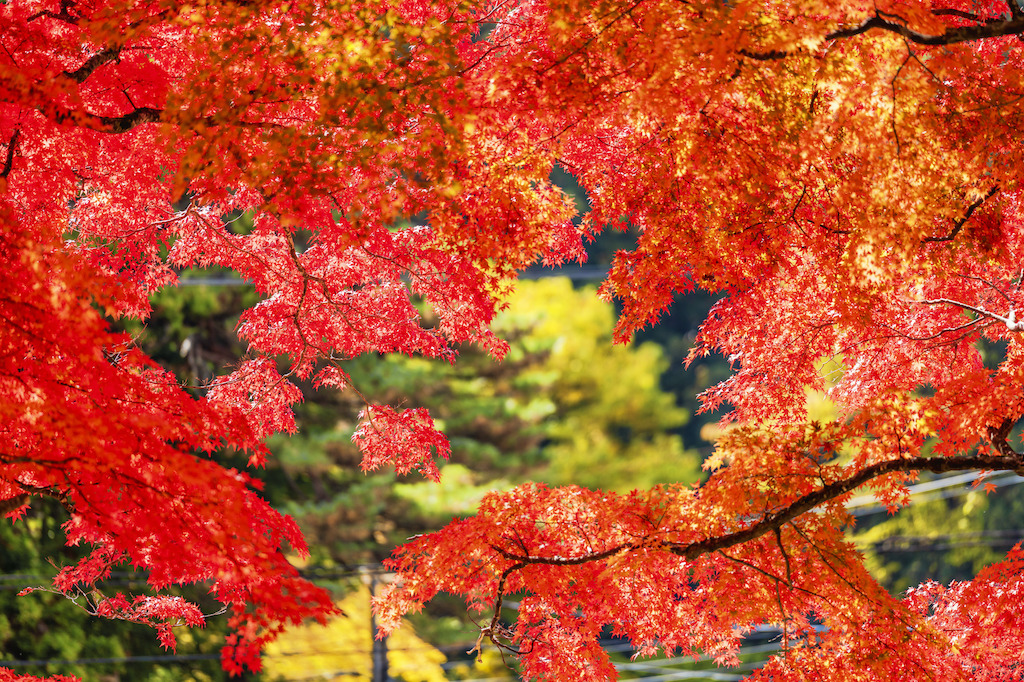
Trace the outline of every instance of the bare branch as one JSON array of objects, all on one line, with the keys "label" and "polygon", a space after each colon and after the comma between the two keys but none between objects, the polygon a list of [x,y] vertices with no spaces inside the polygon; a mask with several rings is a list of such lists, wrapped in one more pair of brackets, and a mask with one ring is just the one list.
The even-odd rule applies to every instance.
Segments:
[{"label": "bare branch", "polygon": [[603,551],[572,558],[531,556],[513,553],[501,547],[492,545],[493,549],[507,559],[524,564],[534,564],[564,566],[580,565],[602,560],[624,551],[638,548],[640,543],[624,543]]},{"label": "bare branch", "polygon": [[944,458],[932,458],[920,457],[891,460],[866,467],[851,477],[825,486],[813,493],[808,494],[780,510],[767,515],[755,524],[743,530],[691,544],[670,546],[670,551],[691,561],[704,554],[754,540],[793,520],[799,516],[878,477],[894,472],[926,471],[941,473],[952,471],[977,469],[994,470],[1015,470],[1024,466],[1021,456],[1006,445],[1012,456],[995,457],[984,455],[972,455]]},{"label": "bare branch", "polygon": [[956,300],[944,298],[919,300],[915,302],[926,305],[943,305],[941,304],[953,305],[965,310],[976,313],[981,316],[1000,322],[1006,326],[1009,331],[1015,332],[1024,331],[1024,320],[1018,320],[1014,309],[1011,307],[1006,316],[990,311],[981,306],[973,306]]},{"label": "bare branch", "polygon": [[[893,332],[895,336],[913,341],[929,341],[940,337],[948,333],[953,333],[971,328],[986,318],[978,317],[956,327],[948,327],[926,336],[913,336],[902,332],[896,328],[882,323],[879,324]],[[953,342],[960,340],[967,335],[962,335],[950,341]],[[988,326],[991,322],[986,323],[988,324],[982,326],[982,329]],[[882,339],[887,337],[878,337]]]},{"label": "bare branch", "polygon": [[527,563],[519,562],[505,569],[501,574],[497,588],[493,614],[489,624],[482,629],[474,647],[466,653],[482,653],[482,641],[485,636],[501,649],[513,650],[498,638],[503,634],[500,620],[503,604],[505,584],[508,578],[512,573],[525,567]]},{"label": "bare branch", "polygon": [[1012,306],[1014,302],[1009,296],[998,287],[990,281],[981,277],[970,275],[958,275],[960,278],[978,281],[983,283],[993,290],[998,294]]},{"label": "bare branch", "polygon": [[932,9],[931,13],[936,16],[953,16],[970,21],[976,22],[980,22],[981,18],[976,14],[956,9],[946,8],[940,8],[936,9]]}]

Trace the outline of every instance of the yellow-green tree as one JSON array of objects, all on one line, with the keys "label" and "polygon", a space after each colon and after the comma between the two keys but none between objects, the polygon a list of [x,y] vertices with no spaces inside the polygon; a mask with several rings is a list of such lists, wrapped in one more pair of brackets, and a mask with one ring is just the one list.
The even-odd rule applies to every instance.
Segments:
[{"label": "yellow-green tree", "polygon": [[660,347],[653,343],[613,345],[614,311],[611,305],[597,298],[591,288],[574,289],[567,279],[553,278],[522,283],[509,300],[509,307],[498,319],[498,329],[529,329],[528,335],[509,354],[513,360],[518,352],[544,352],[545,360],[529,371],[529,378],[535,381],[551,404],[551,417],[545,428],[547,468],[540,477],[554,485],[570,484],[620,491],[649,487],[654,484],[697,479],[700,461],[694,452],[685,450],[681,438],[672,431],[685,425],[690,415],[674,403],[673,396],[659,388],[659,379],[669,363]]},{"label": "yellow-green tree", "polygon": [[[358,586],[337,604],[344,614],[333,618],[324,626],[310,624],[288,630],[275,642],[266,648],[263,659],[265,668],[270,678],[290,681],[343,678],[357,681],[372,681],[374,640],[370,604],[371,594],[367,586]],[[410,625],[391,635],[387,643],[389,676],[404,682],[443,682],[447,679],[441,666],[447,659],[444,654],[418,637]]]}]

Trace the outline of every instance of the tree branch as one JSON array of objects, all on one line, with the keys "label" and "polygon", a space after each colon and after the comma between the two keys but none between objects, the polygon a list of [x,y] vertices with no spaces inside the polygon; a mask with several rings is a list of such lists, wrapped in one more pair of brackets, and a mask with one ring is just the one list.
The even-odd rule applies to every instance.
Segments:
[{"label": "tree branch", "polygon": [[939,8],[937,9],[932,9],[931,13],[936,16],[954,16],[969,21],[977,22],[981,21],[980,15],[973,13],[951,8]]},{"label": "tree branch", "polygon": [[[1013,455],[996,457],[984,455],[971,455],[947,458],[943,457],[933,458],[919,457],[891,460],[866,467],[850,478],[835,482],[801,498],[780,510],[769,514],[753,525],[743,530],[685,545],[673,544],[668,547],[670,551],[691,561],[704,554],[751,541],[786,524],[801,515],[878,477],[894,472],[926,471],[941,473],[952,471],[977,469],[994,470],[1016,470],[1024,466],[1021,456],[1010,448],[1003,437],[1002,446]],[[1000,444],[992,442],[1001,451]]]},{"label": "tree branch", "polygon": [[[47,107],[41,107],[42,113],[58,124],[76,125],[109,134],[121,134],[143,124],[160,121],[165,110],[149,107],[137,107],[120,116],[101,116],[85,111],[70,109],[53,104]],[[284,127],[281,123],[238,120],[229,121],[218,120],[214,117],[203,117],[198,119],[210,126],[224,126],[244,128],[279,129]]]},{"label": "tree branch", "polygon": [[58,501],[70,516],[74,513],[68,493],[59,489],[55,486],[41,487],[17,481],[13,482],[25,492],[0,502],[0,516],[5,515],[27,503],[32,495],[36,495],[50,497]]},{"label": "tree branch", "polygon": [[58,124],[72,123],[101,132],[112,134],[118,134],[126,132],[141,124],[155,122],[159,120],[163,110],[149,107],[137,107],[125,115],[112,117],[95,115],[89,112],[54,107],[50,117]]},{"label": "tree branch", "polygon": [[44,16],[68,23],[74,25],[78,25],[80,17],[72,15],[70,11],[77,3],[73,0],[61,0],[59,13],[51,10],[43,10],[31,15],[28,19],[29,23],[39,18]]},{"label": "tree branch", "polygon": [[[957,332],[969,329],[983,320],[983,317],[978,317],[958,326],[944,328],[926,336],[914,336],[902,332],[898,329],[892,326],[882,323],[878,324],[893,332],[893,336],[897,336],[912,341],[927,341],[942,337],[944,334]],[[957,337],[956,339],[948,340],[947,343],[954,343],[964,338],[967,334]],[[891,337],[881,336],[876,338],[880,339],[891,338]],[[981,328],[982,330],[992,323],[989,322]]]},{"label": "tree branch", "polygon": [[1024,18],[1012,18],[1008,20],[987,21],[981,24],[948,28],[944,33],[937,35],[922,34],[904,25],[875,15],[857,27],[837,30],[827,36],[825,40],[831,40],[855,36],[876,28],[897,34],[915,43],[925,45],[949,45],[1024,33]]},{"label": "tree branch", "polygon": [[5,516],[19,508],[28,502],[29,498],[28,494],[23,493],[14,497],[3,500],[0,500],[0,516]]},{"label": "tree branch", "polygon": [[[765,515],[760,520],[741,530],[687,544],[670,542],[661,544],[661,548],[692,562],[703,555],[755,540],[766,534],[779,530],[787,523],[823,504],[855,489],[878,477],[895,472],[926,471],[937,473],[965,470],[1021,470],[1024,466],[1024,458],[1010,447],[1006,440],[1014,422],[1006,419],[999,428],[989,428],[988,437],[1000,456],[978,454],[953,457],[914,457],[885,461],[864,468],[849,478],[834,482],[802,497],[780,509]],[[642,546],[651,546],[650,539],[636,542],[624,543],[600,552],[569,558],[520,555],[496,546],[492,547],[502,556],[523,565],[534,564],[561,566],[579,565],[605,559],[621,552],[638,549]]]},{"label": "tree branch", "polygon": [[121,52],[121,47],[116,47],[112,48],[106,48],[96,53],[82,64],[79,68],[72,71],[64,71],[61,75],[79,84],[83,83],[97,68],[118,58]]},{"label": "tree branch", "polygon": [[103,132],[118,133],[125,132],[141,124],[146,123],[155,122],[159,120],[163,110],[147,107],[142,107],[135,109],[127,114],[117,117],[108,117],[102,116],[94,117],[100,122],[103,127]]},{"label": "tree branch", "polygon": [[7,144],[7,150],[3,166],[0,170],[0,179],[6,179],[11,171],[13,164],[13,160],[18,140],[20,136],[20,128],[15,130],[11,138]]},{"label": "tree branch", "polygon": [[501,635],[511,638],[511,633],[503,632],[500,621],[503,604],[505,584],[508,578],[512,573],[525,567],[527,564],[520,562],[506,568],[501,574],[497,588],[492,618],[487,626],[483,627],[474,647],[467,652],[471,654],[475,652],[479,655],[483,652],[481,647],[484,636],[501,649],[506,649],[515,653],[514,649],[505,644],[500,639]]},{"label": "tree branch", "polygon": [[973,213],[978,208],[989,198],[996,194],[999,190],[998,185],[992,187],[987,194],[977,200],[968,207],[961,218],[955,221],[952,229],[946,236],[940,237],[926,237],[923,242],[944,242],[953,240]]},{"label": "tree branch", "polygon": [[[897,21],[898,17],[894,15],[890,18],[878,14],[853,27],[838,29],[824,36],[825,42],[856,36],[875,29],[897,34],[914,43],[933,46],[955,44],[1005,36],[1024,34],[1024,16],[1015,14],[1009,19],[991,20],[967,26],[948,27],[942,34],[934,35],[920,33]],[[783,59],[796,52],[787,50],[772,50],[763,52],[740,49],[739,55],[761,61],[766,61]],[[933,10],[934,14],[943,15],[953,13],[948,10]],[[956,14],[960,18],[967,18]]]}]

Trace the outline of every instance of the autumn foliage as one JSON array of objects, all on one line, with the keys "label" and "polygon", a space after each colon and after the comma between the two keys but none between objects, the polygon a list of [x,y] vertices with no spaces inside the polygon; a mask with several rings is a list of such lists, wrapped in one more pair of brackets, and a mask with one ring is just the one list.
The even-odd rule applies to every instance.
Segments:
[{"label": "autumn foliage", "polygon": [[[1011,434],[1024,409],[1021,187],[1024,117],[1024,13],[1015,1],[858,2],[719,1],[326,2],[10,1],[0,6],[0,508],[14,519],[38,496],[55,497],[67,508],[67,542],[93,548],[86,560],[61,572],[50,589],[89,599],[96,614],[153,624],[171,646],[171,625],[203,621],[195,607],[169,596],[97,596],[91,587],[119,565],[143,569],[153,589],[208,580],[236,627],[223,657],[229,670],[258,665],[258,649],[284,626],[334,611],[329,596],[300,579],[283,554],[306,549],[295,524],[262,501],[249,475],[217,465],[209,455],[226,448],[262,463],[266,435],[294,429],[295,378],[346,388],[345,360],[367,352],[409,353],[453,361],[461,343],[479,343],[500,359],[506,346],[487,327],[518,269],[584,258],[584,237],[628,224],[641,230],[636,248],[619,254],[602,292],[623,306],[617,334],[624,340],[665,312],[675,295],[699,287],[723,295],[702,328],[693,354],[722,353],[733,362],[734,376],[702,396],[707,409],[727,406],[732,425],[707,463],[712,478],[697,489],[687,481],[626,495],[531,485],[485,499],[478,515],[398,549],[393,564],[400,578],[378,609],[390,623],[444,589],[485,614],[482,636],[518,652],[528,678],[609,680],[615,673],[596,641],[604,626],[632,640],[640,652],[703,652],[728,664],[744,632],[761,623],[783,628],[786,647],[755,679],[1021,679],[1023,556],[1018,550],[965,585],[926,584],[897,599],[876,585],[846,537],[848,496],[864,485],[895,512],[919,471],[1024,469]],[[148,296],[191,267],[232,270],[265,297],[238,324],[250,353],[207,386],[183,386],[116,330],[119,319],[148,316]],[[425,412],[367,405],[357,437],[368,466],[434,474],[448,444]],[[573,203],[548,181],[555,163],[574,175],[590,196],[590,211],[575,224]],[[806,418],[806,390],[826,391],[841,415],[826,424]],[[504,596],[515,593],[522,606],[512,626],[501,619]],[[437,325],[421,324],[418,300],[434,310]],[[249,233],[233,227],[243,212],[254,219]]]}]

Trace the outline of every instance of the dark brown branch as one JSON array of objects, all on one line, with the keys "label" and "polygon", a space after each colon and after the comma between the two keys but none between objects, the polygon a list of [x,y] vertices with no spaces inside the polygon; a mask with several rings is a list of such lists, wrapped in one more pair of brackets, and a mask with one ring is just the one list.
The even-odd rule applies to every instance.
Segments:
[{"label": "dark brown branch", "polygon": [[539,557],[516,554],[498,546],[492,545],[493,549],[504,557],[524,565],[529,564],[535,564],[565,566],[580,565],[602,560],[624,551],[638,548],[640,543],[625,543],[613,547],[605,551],[588,554],[573,558],[549,557]]},{"label": "dark brown branch", "polygon": [[72,123],[101,132],[116,134],[124,133],[139,125],[158,121],[163,110],[147,107],[139,107],[121,116],[99,116],[88,112],[65,109],[60,109],[52,113],[52,119],[59,124]]},{"label": "dark brown branch", "polygon": [[1007,419],[1001,423],[999,427],[989,427],[987,437],[1003,458],[1021,458],[1021,454],[1013,450],[1008,444],[1007,439],[1015,423],[1011,420]]},{"label": "dark brown branch", "polygon": [[915,43],[925,45],[949,45],[1024,33],[1024,19],[997,20],[969,26],[951,27],[941,34],[937,35],[922,34],[899,23],[877,16],[865,21],[861,26],[836,31],[826,36],[826,40],[831,40],[855,36],[876,28],[897,34]]},{"label": "dark brown branch", "polygon": [[[159,122],[165,110],[149,107],[138,107],[120,116],[101,116],[85,111],[68,109],[57,105],[52,105],[41,110],[54,122],[60,124],[76,125],[109,134],[120,134],[146,123]],[[282,124],[271,122],[261,122],[238,120],[229,121],[218,120],[214,117],[205,117],[200,119],[210,126],[230,126],[244,128],[273,129],[284,128]]]},{"label": "dark brown branch", "polygon": [[789,556],[785,549],[782,539],[781,531],[781,527],[776,527],[774,531],[776,542],[783,557],[785,562],[786,574],[786,583],[788,586],[792,586],[792,580],[791,565]]},{"label": "dark brown branch", "polygon": [[[914,457],[885,461],[864,468],[849,478],[834,482],[802,497],[784,507],[766,515],[755,523],[741,530],[691,543],[666,543],[662,545],[664,549],[689,561],[693,561],[703,555],[755,540],[768,533],[773,532],[802,515],[881,476],[898,472],[925,471],[936,473],[966,470],[1019,470],[1024,468],[1024,458],[1010,447],[1006,440],[1013,423],[1007,420],[1000,427],[990,429],[988,435],[994,447],[1000,452],[1000,456],[976,454],[953,457]],[[645,541],[624,543],[600,552],[569,558],[519,555],[499,547],[493,547],[502,556],[517,563],[568,566],[603,560],[621,552],[638,549]]]},{"label": "dark brown branch", "polygon": [[922,241],[929,242],[941,242],[950,241],[954,239],[975,211],[978,208],[988,199],[995,195],[999,190],[999,186],[995,186],[990,189],[988,193],[974,202],[967,208],[962,217],[955,221],[953,227],[949,233],[942,237],[927,237]]},{"label": "dark brown branch", "polygon": [[4,163],[2,169],[0,169],[0,178],[6,179],[12,170],[14,156],[20,134],[20,127],[13,134],[7,145],[7,149]]},{"label": "dark brown branch", "polygon": [[[723,551],[719,550],[718,554],[724,558],[759,573],[765,577],[774,581],[777,585],[781,583],[781,579],[770,572],[750,562],[744,560],[740,558],[731,556]],[[812,597],[824,600],[826,596],[799,585],[790,584],[786,586],[791,590],[802,592]]]},{"label": "dark brown branch", "polygon": [[[1001,19],[991,20],[967,26],[949,27],[942,34],[934,35],[920,33],[892,19],[876,15],[855,26],[836,30],[824,36],[824,41],[829,41],[857,36],[876,29],[897,34],[914,43],[933,46],[948,45],[1006,36],[1024,34],[1024,15],[1014,15],[1008,20]],[[761,61],[766,61],[783,59],[795,53],[795,51],[784,50],[756,51],[741,48],[739,55]],[[939,10],[934,13],[949,14],[950,10]]]},{"label": "dark brown branch", "polygon": [[74,513],[68,493],[59,489],[54,486],[50,487],[40,487],[18,481],[14,483],[23,490],[23,493],[7,500],[0,501],[0,516],[7,514],[28,502],[31,495],[36,495],[50,497],[58,501],[69,515]]},{"label": "dark brown branch", "polygon": [[79,21],[79,17],[71,14],[70,11],[77,3],[73,0],[62,0],[60,6],[60,12],[54,12],[51,10],[43,10],[30,16],[28,20],[30,22],[34,21],[44,16],[68,23],[74,25],[78,25]]},{"label": "dark brown branch", "polygon": [[981,18],[976,14],[956,9],[948,8],[939,8],[937,9],[932,9],[931,13],[936,16],[954,16],[969,21],[980,22]]},{"label": "dark brown branch", "polygon": [[970,275],[962,275],[962,274],[957,277],[971,280],[978,281],[986,285],[1006,301],[1011,307],[1014,305],[1014,301],[1008,295],[992,282],[982,277]]},{"label": "dark brown branch", "polygon": [[29,498],[29,495],[24,493],[4,500],[0,500],[0,516],[4,516],[14,511],[28,502]]},{"label": "dark brown branch", "polygon": [[783,50],[772,50],[764,52],[755,52],[743,48],[738,51],[741,56],[760,61],[770,61],[783,59],[794,53]]},{"label": "dark brown branch", "polygon": [[485,636],[501,649],[506,649],[518,653],[499,640],[502,629],[500,622],[500,618],[502,611],[504,595],[504,587],[508,578],[512,573],[525,567],[527,563],[519,562],[505,569],[501,574],[497,588],[493,614],[489,624],[482,629],[474,647],[466,653],[482,652],[481,647],[482,641]]},{"label": "dark brown branch", "polygon": [[121,52],[121,47],[114,48],[106,48],[96,53],[82,64],[79,68],[72,71],[65,71],[61,74],[66,78],[80,84],[84,82],[97,68],[118,58]]},{"label": "dark brown branch", "polygon": [[[891,336],[881,336],[875,338],[882,339],[897,337],[913,341],[927,341],[942,337],[944,334],[957,332],[969,329],[980,322],[988,319],[980,316],[956,327],[948,327],[926,336],[914,336],[902,332],[898,329],[892,326],[880,322],[879,325],[893,332]],[[947,340],[947,343],[955,343],[963,339],[967,335],[965,334],[953,339]],[[988,321],[982,328],[987,327],[992,321]]]},{"label": "dark brown branch", "polygon": [[159,121],[162,110],[148,107],[137,108],[125,115],[118,117],[106,117],[102,116],[96,117],[103,126],[103,132],[115,133],[120,133],[125,132],[139,125],[146,123]]},{"label": "dark brown branch", "polygon": [[935,473],[973,469],[992,470],[1015,470],[1021,468],[1024,464],[1019,454],[1010,449],[1003,438],[1002,443],[1012,455],[996,457],[984,455],[969,455],[945,458],[931,458],[919,457],[891,460],[866,467],[850,478],[835,482],[803,497],[776,512],[769,514],[748,528],[732,533],[685,545],[669,545],[670,551],[691,561],[704,554],[752,541],[827,502],[853,490],[878,477],[895,472],[928,471]]}]

